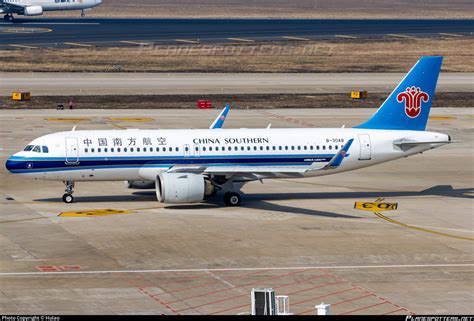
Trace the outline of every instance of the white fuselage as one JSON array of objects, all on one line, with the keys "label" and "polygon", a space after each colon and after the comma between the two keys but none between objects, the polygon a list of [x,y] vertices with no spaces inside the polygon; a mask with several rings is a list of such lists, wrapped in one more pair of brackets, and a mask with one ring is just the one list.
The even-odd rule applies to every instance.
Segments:
[{"label": "white fuselage", "polygon": [[[388,130],[375,130],[348,128],[336,128],[334,129],[229,129],[207,130],[194,129],[184,130],[103,130],[62,132],[48,135],[36,139],[29,144],[34,150],[18,152],[7,161],[7,168],[13,173],[21,174],[40,179],[64,181],[111,181],[134,180],[154,180],[158,173],[169,170],[172,166],[236,166],[242,168],[270,168],[273,174],[258,178],[274,178],[289,177],[285,173],[294,168],[310,169],[300,176],[319,176],[357,169],[416,154],[449,143],[449,138],[446,134],[422,131]],[[350,138],[354,140],[343,161],[339,167],[331,171],[310,170],[313,167],[328,163]],[[404,149],[395,144],[399,140],[430,142]],[[47,151],[41,147],[47,147]]]},{"label": "white fuselage", "polygon": [[23,6],[38,6],[42,7],[43,11],[51,11],[74,10],[83,10],[92,8],[101,4],[103,0],[3,0],[3,3],[7,4]]}]

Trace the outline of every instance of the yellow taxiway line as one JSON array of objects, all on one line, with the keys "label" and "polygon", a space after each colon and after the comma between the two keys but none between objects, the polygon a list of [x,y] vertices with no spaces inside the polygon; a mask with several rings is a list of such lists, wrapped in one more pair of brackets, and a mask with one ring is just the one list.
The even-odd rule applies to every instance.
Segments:
[{"label": "yellow taxiway line", "polygon": [[438,235],[443,236],[459,239],[471,241],[474,241],[474,238],[466,237],[450,234],[440,232],[424,228],[411,225],[403,223],[387,217],[382,214],[378,212],[374,212],[374,214],[388,222],[404,227],[420,231]]}]

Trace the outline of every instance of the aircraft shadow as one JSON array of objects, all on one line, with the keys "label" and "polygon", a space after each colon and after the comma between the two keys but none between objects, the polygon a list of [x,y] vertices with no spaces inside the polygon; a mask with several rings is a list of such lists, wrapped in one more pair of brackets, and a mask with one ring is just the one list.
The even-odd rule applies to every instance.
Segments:
[{"label": "aircraft shadow", "polygon": [[[420,196],[440,196],[473,199],[474,188],[455,189],[450,185],[439,185],[420,191],[409,191],[377,192],[373,191],[367,192],[320,192],[298,193],[268,193],[243,195],[244,201],[243,208],[286,213],[336,218],[352,218],[356,219],[361,217],[356,216],[316,210],[272,203],[271,201],[292,200],[321,199],[350,199],[359,198],[363,199],[380,198]],[[137,191],[129,195],[97,196],[86,196],[76,197],[76,202],[92,203],[93,202],[98,203],[115,202],[113,203],[156,201],[156,195],[154,191]],[[167,205],[166,208],[172,210],[212,209],[224,206],[220,195],[209,199],[206,203],[194,204],[172,205]],[[38,202],[62,202],[62,198],[35,199]]]}]

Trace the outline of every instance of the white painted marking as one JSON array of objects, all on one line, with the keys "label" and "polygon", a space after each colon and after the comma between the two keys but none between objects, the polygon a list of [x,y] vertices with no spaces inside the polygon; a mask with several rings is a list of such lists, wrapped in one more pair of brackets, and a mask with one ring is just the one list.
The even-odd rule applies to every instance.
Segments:
[{"label": "white painted marking", "polygon": [[[22,23],[22,25],[100,25],[100,23],[56,23],[38,22],[30,22],[28,23]],[[10,23],[0,22],[0,25],[13,25],[13,23]]]},{"label": "white painted marking", "polygon": [[451,33],[439,33],[439,35],[451,37],[463,37],[463,35]]},{"label": "white painted marking", "polygon": [[356,39],[358,38],[354,36],[344,35],[335,35],[336,38],[341,38],[352,39]]},{"label": "white painted marking", "polygon": [[23,45],[19,45],[11,44],[8,46],[21,48],[32,49],[38,49],[38,47]]},{"label": "white painted marking", "polygon": [[122,43],[129,44],[140,45],[147,46],[152,44],[150,43],[144,42],[132,41],[119,41]]},{"label": "white painted marking", "polygon": [[382,265],[358,265],[336,266],[304,266],[282,267],[271,267],[249,268],[227,268],[205,269],[161,269],[139,270],[117,270],[75,271],[53,272],[4,272],[0,273],[0,276],[38,276],[57,275],[106,274],[129,273],[152,273],[201,272],[250,271],[273,270],[298,270],[321,269],[376,269],[399,268],[440,268],[444,267],[448,268],[453,267],[474,267],[474,263],[461,263],[455,264],[414,264]]},{"label": "white painted marking", "polygon": [[63,44],[73,46],[88,47],[93,47],[93,45],[80,43],[66,42]]},{"label": "white painted marking", "polygon": [[281,37],[285,39],[296,40],[304,41],[308,41],[311,39],[299,37],[289,36],[283,36]]},{"label": "white painted marking", "polygon": [[399,38],[412,38],[414,37],[406,35],[398,34],[387,34],[387,36]]},{"label": "white painted marking", "polygon": [[251,39],[237,38],[226,38],[229,40],[244,42],[254,42],[256,41]]},{"label": "white painted marking", "polygon": [[199,41],[190,40],[182,39],[177,39],[174,41],[179,42],[188,43],[199,44]]}]

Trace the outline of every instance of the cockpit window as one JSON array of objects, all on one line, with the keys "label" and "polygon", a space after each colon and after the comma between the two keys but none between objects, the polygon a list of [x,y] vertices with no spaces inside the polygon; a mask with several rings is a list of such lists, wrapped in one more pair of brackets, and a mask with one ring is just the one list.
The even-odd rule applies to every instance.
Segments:
[{"label": "cockpit window", "polygon": [[49,148],[46,146],[42,146],[42,152],[45,153],[49,153]]},{"label": "cockpit window", "polygon": [[32,151],[35,152],[40,153],[41,151],[40,146],[35,146]]},{"label": "cockpit window", "polygon": [[31,151],[33,149],[34,145],[27,145],[24,150],[25,151]]}]

